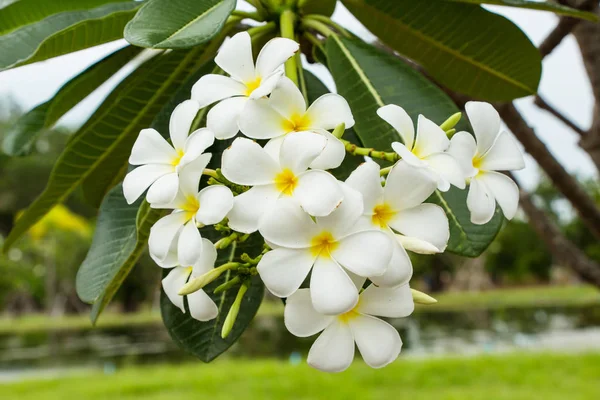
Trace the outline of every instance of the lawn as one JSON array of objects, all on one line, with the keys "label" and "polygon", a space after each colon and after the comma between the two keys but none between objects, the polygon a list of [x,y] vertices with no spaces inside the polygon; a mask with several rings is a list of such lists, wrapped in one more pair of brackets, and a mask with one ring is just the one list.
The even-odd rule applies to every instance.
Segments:
[{"label": "lawn", "polygon": [[281,361],[222,360],[209,365],[199,364],[127,368],[110,375],[91,373],[61,379],[32,381],[0,385],[0,399],[32,400],[99,399],[125,400],[142,399],[146,400],[221,399],[323,399],[331,400],[364,399],[421,399],[448,400],[486,399],[529,400],[533,399],[556,400],[600,399],[600,354],[561,355],[524,353],[505,355],[467,358],[415,359],[403,359],[381,370],[373,370],[358,361],[346,372],[334,375],[318,372],[303,364],[295,366]]}]

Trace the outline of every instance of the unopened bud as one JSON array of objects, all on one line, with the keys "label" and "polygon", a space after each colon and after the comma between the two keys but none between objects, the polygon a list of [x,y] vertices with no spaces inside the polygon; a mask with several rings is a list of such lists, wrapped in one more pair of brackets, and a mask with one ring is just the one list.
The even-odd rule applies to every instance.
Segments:
[{"label": "unopened bud", "polygon": [[437,303],[436,299],[424,293],[417,290],[411,288],[412,295],[414,303],[425,305],[429,305]]},{"label": "unopened bud", "polygon": [[228,313],[223,325],[221,333],[221,337],[224,339],[230,334],[237,318],[241,305],[242,300],[248,288],[248,283],[246,282],[242,284],[234,301]]},{"label": "unopened bud", "polygon": [[214,269],[198,277],[192,279],[185,284],[181,289],[178,294],[182,296],[191,294],[203,288],[218,278],[221,274],[234,266],[234,264],[237,265],[237,263],[228,263]]},{"label": "unopened bud", "polygon": [[460,120],[462,116],[462,112],[457,112],[451,116],[445,121],[440,125],[440,128],[447,132],[456,126]]},{"label": "unopened bud", "polygon": [[332,135],[339,139],[340,138],[342,137],[345,131],[345,123],[340,123],[342,124],[337,125],[333,132],[332,131]]},{"label": "unopened bud", "polygon": [[453,129],[450,129],[446,131],[445,132],[448,138],[452,138],[452,136],[456,133],[456,129],[452,128]]},{"label": "unopened bud", "polygon": [[428,242],[414,237],[410,237],[396,234],[395,236],[404,249],[420,254],[437,254],[443,252],[443,249],[439,249],[432,244]]}]

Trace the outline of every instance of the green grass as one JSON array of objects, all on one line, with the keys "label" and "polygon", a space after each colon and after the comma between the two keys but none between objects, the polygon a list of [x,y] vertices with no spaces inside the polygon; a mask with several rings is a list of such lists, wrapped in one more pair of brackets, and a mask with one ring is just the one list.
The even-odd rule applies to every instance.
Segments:
[{"label": "green grass", "polygon": [[[499,289],[480,292],[458,292],[444,293],[435,296],[439,303],[429,306],[418,306],[416,312],[426,312],[455,311],[488,308],[547,306],[567,306],[600,305],[600,291],[593,286],[579,286],[553,287],[538,287],[507,289]],[[43,315],[29,315],[21,318],[0,318],[0,333],[20,333],[44,330],[93,329],[87,315],[68,316],[56,318]],[[98,327],[105,327],[160,324],[160,316],[158,312],[145,311],[137,314],[120,314],[107,312],[100,317]],[[283,309],[281,302],[264,302],[259,311],[259,315],[282,315]]]},{"label": "green grass", "polygon": [[600,354],[560,355],[526,353],[468,358],[448,358],[424,360],[402,359],[381,370],[373,370],[358,361],[346,372],[339,374],[329,374],[316,371],[305,365],[294,366],[278,361],[225,360],[208,365],[200,364],[128,368],[111,375],[95,373],[53,380],[29,381],[0,385],[0,398],[24,400],[106,399],[117,400],[172,400],[199,399],[223,400],[240,399],[324,399],[330,400],[365,399],[410,399],[459,400],[482,399],[530,400],[534,399],[555,400],[587,400],[600,398]]}]

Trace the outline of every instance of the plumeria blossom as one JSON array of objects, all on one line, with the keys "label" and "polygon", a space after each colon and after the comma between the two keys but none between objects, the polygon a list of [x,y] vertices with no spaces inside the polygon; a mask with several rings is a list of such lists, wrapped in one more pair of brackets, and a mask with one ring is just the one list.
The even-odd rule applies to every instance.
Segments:
[{"label": "plumeria blossom", "polygon": [[150,187],[146,198],[150,204],[167,203],[173,200],[178,192],[179,182],[178,174],[184,166],[198,158],[214,141],[214,135],[210,130],[203,128],[189,134],[192,123],[199,109],[198,103],[189,99],[178,105],[173,112],[170,119],[169,130],[172,146],[155,129],[146,129],[142,130],[133,146],[129,161],[131,165],[139,166],[127,174],[123,183],[123,192],[127,201],[130,205],[141,196],[144,191]]},{"label": "plumeria blossom", "polygon": [[450,144],[449,140],[445,132],[436,124],[422,115],[419,115],[416,138],[412,120],[403,108],[396,105],[387,105],[377,109],[377,114],[394,128],[400,135],[404,143],[396,142],[392,143],[392,148],[405,162],[414,167],[422,168],[432,174],[436,178],[439,191],[446,191],[450,189],[450,184],[462,189],[465,188],[464,175],[456,160],[446,152]]},{"label": "plumeria blossom", "polygon": [[[394,288],[380,287],[371,284],[360,294],[358,302],[350,311],[337,315],[324,315],[314,308],[310,289],[300,289],[287,299],[284,314],[284,321],[287,329],[295,336],[307,337],[323,331],[313,344],[308,355],[308,364],[317,369],[328,372],[339,372],[348,368],[354,359],[355,342],[364,360],[370,367],[377,368],[384,367],[396,359],[401,351],[402,341],[397,330],[388,323],[376,317],[400,318],[410,315],[414,309],[414,304],[408,283]],[[357,289],[362,287],[365,279],[356,279]]]},{"label": "plumeria blossom", "polygon": [[320,313],[331,315],[338,314],[351,310],[358,302],[358,292],[347,271],[363,277],[379,276],[385,272],[392,255],[392,240],[384,233],[378,230],[352,230],[363,212],[362,195],[344,184],[344,199],[340,206],[328,216],[313,219],[298,206],[297,202],[287,198],[280,198],[271,211],[265,215],[261,221],[259,231],[264,238],[274,249],[263,256],[257,267],[259,273],[267,288],[277,297],[287,297],[296,292],[311,270],[310,283],[310,290],[313,306]]},{"label": "plumeria blossom", "polygon": [[250,233],[258,230],[260,218],[273,207],[278,198],[288,197],[294,200],[308,213],[314,216],[324,216],[329,214],[343,201],[343,193],[338,181],[330,173],[320,170],[308,169],[309,165],[321,154],[327,143],[327,139],[323,136],[310,132],[297,132],[287,136],[283,143],[278,158],[273,158],[267,151],[254,141],[244,138],[237,138],[229,149],[224,151],[222,161],[222,173],[230,181],[240,185],[254,186],[249,190],[235,197],[233,208],[229,214],[229,226],[239,232]]},{"label": "plumeria blossom", "polygon": [[202,239],[197,226],[213,225],[224,219],[233,206],[233,195],[230,189],[222,185],[208,186],[198,192],[199,183],[202,172],[210,160],[210,154],[205,154],[194,161],[186,165],[179,174],[180,183],[178,192],[174,200],[168,203],[153,205],[154,208],[161,208],[174,209],[172,213],[158,220],[151,228],[149,238],[149,251],[155,261],[165,267],[177,265],[187,266],[194,265],[200,257],[202,252]]},{"label": "plumeria blossom", "polygon": [[283,74],[282,64],[299,50],[299,44],[292,40],[284,38],[275,38],[266,43],[259,53],[255,65],[253,61],[251,39],[247,32],[240,32],[229,39],[221,48],[214,60],[217,65],[230,75],[230,77],[214,74],[209,74],[202,77],[192,88],[192,99],[198,102],[202,108],[219,101],[207,114],[207,127],[214,132],[216,139],[226,139],[235,136],[238,131],[238,118],[249,99],[257,99],[269,95]]},{"label": "plumeria blossom", "polygon": [[271,139],[266,148],[276,156],[286,135],[292,132],[307,131],[312,131],[326,137],[327,145],[321,155],[311,163],[311,168],[326,169],[337,168],[343,161],[345,154],[344,144],[327,131],[333,129],[343,122],[348,129],[354,125],[354,120],[349,106],[346,100],[337,94],[329,93],[320,97],[307,109],[305,99],[296,85],[288,77],[282,77],[268,99],[263,98],[248,102],[244,111],[240,116],[239,125],[241,132],[250,138],[259,139]]},{"label": "plumeria blossom", "polygon": [[[165,293],[172,303],[185,313],[184,300],[184,296],[177,294],[190,278],[198,277],[212,270],[217,257],[217,252],[213,244],[208,240],[204,238],[200,240],[202,248],[200,259],[192,266],[175,266],[162,281],[162,286]],[[188,308],[192,318],[202,321],[206,321],[214,319],[218,313],[218,309],[214,301],[201,289],[191,294],[187,295]]]},{"label": "plumeria blossom", "polygon": [[490,221],[494,214],[497,202],[507,219],[512,219],[516,213],[518,207],[519,191],[514,181],[505,175],[495,171],[505,171],[518,170],[525,167],[523,156],[515,141],[509,133],[501,130],[501,120],[499,114],[490,104],[483,102],[468,102],[465,107],[470,122],[473,128],[476,140],[467,132],[458,132],[452,138],[449,152],[460,162],[464,173],[470,181],[469,190],[467,198],[467,206],[471,213],[471,221],[475,224],[484,224]]},{"label": "plumeria blossom", "polygon": [[384,275],[369,277],[376,285],[394,286],[408,282],[412,274],[412,264],[402,243],[411,243],[409,250],[415,250],[420,253],[443,252],[449,239],[449,229],[448,220],[443,209],[435,204],[422,204],[436,189],[437,183],[430,175],[401,161],[389,172],[384,188],[381,184],[380,168],[377,163],[370,161],[362,164],[345,180],[348,185],[362,194],[364,203],[364,210],[361,218],[363,225],[371,229],[379,229],[395,239],[394,252],[387,270]]}]

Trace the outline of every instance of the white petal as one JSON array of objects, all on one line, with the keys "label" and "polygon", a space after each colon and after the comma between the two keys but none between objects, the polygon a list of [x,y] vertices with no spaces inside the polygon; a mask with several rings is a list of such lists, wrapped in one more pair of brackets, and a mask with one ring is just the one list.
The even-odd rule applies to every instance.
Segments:
[{"label": "white petal", "polygon": [[308,354],[307,363],[312,367],[325,372],[341,372],[348,368],[352,363],[354,356],[354,340],[349,326],[338,321],[333,321],[322,333],[313,344]]},{"label": "white petal", "polygon": [[360,353],[366,364],[373,368],[381,368],[387,365],[396,359],[401,351],[402,343],[401,339],[397,330],[386,322],[377,318],[366,315],[361,315],[360,317],[352,319],[349,323],[353,335]]},{"label": "white petal", "polygon": [[126,175],[123,184],[123,194],[128,204],[131,204],[137,200],[148,187],[158,179],[163,176],[170,173],[174,173],[174,167],[163,164],[150,164],[146,165],[143,165],[133,170]]},{"label": "white petal", "polygon": [[177,251],[178,239],[178,235],[176,235],[171,244],[168,252],[165,258],[161,260],[154,253],[150,252],[148,253],[152,259],[158,266],[162,268],[169,269],[174,267],[179,266]]},{"label": "white petal", "polygon": [[321,153],[310,165],[311,168],[324,170],[335,169],[341,165],[345,157],[346,153],[344,144],[341,141],[326,130],[315,130],[314,132],[324,136],[327,140],[327,144]]},{"label": "white petal", "polygon": [[319,128],[327,130],[333,129],[343,122],[345,125],[346,129],[351,128],[355,122],[350,108],[347,102],[342,96],[332,93],[328,93],[316,99],[311,105],[306,112],[312,128]]},{"label": "white petal", "polygon": [[192,87],[192,99],[197,102],[201,109],[215,102],[235,96],[245,96],[246,91],[247,89],[245,85],[229,77],[213,74],[203,75]]},{"label": "white petal", "polygon": [[428,255],[441,253],[445,250],[438,248],[429,242],[418,238],[405,236],[404,235],[396,234],[395,237],[399,244],[406,250],[414,252],[419,254],[423,254]]},{"label": "white petal", "polygon": [[129,163],[133,165],[152,164],[166,164],[170,165],[177,157],[177,153],[169,143],[154,129],[142,129],[132,148],[131,154],[129,158]]},{"label": "white petal", "polygon": [[296,201],[290,198],[280,198],[275,204],[270,211],[263,216],[260,222],[259,230],[262,236],[267,240],[279,246],[290,248],[307,248],[311,246],[311,239],[318,235],[320,231],[317,226],[306,212],[304,212]]},{"label": "white petal", "polygon": [[214,141],[214,134],[209,129],[205,128],[201,128],[191,133],[186,142],[184,146],[185,148],[185,153],[181,160],[180,159],[179,167],[182,167],[188,163],[193,161],[199,157],[207,148],[213,145]]},{"label": "white petal", "polygon": [[514,217],[518,209],[519,195],[519,189],[515,182],[507,176],[503,174],[495,172],[488,172],[479,174],[478,179],[484,183],[493,196],[502,210],[506,218],[510,220]]},{"label": "white petal", "polygon": [[473,137],[470,133],[463,131],[457,133],[451,138],[449,147],[447,153],[454,157],[461,167],[462,170],[465,177],[471,177],[477,174],[477,170],[473,166],[473,159],[477,151],[475,139]]},{"label": "white petal", "polygon": [[384,274],[379,276],[372,276],[368,278],[376,285],[381,286],[394,287],[408,282],[412,275],[413,270],[411,261],[405,249],[398,243],[394,243],[391,259]]},{"label": "white petal", "polygon": [[403,235],[424,240],[432,244],[438,249],[443,250],[446,248],[450,233],[448,219],[443,209],[438,205],[426,203],[398,212],[389,223],[392,228]]},{"label": "white petal", "polygon": [[417,167],[426,167],[426,163],[410,151],[407,147],[402,144],[398,142],[393,142],[391,146],[393,150],[397,153],[404,162],[412,166]]},{"label": "white petal", "polygon": [[186,100],[178,105],[174,110],[170,118],[169,130],[171,139],[175,149],[182,150],[184,149],[186,140],[190,132],[190,129],[194,119],[199,110],[199,104],[193,100]]},{"label": "white petal", "polygon": [[351,230],[358,221],[362,215],[364,210],[364,206],[362,196],[359,192],[353,189],[348,185],[342,182],[338,182],[344,195],[342,203],[328,216],[321,217],[317,217],[316,222],[320,229],[329,231],[335,238],[339,238],[343,237],[351,232]]},{"label": "white petal", "polygon": [[285,135],[277,137],[276,137],[268,141],[263,148],[274,160],[279,160],[281,147],[282,144],[284,139],[285,139]]},{"label": "white petal", "polygon": [[469,121],[472,125],[477,142],[477,149],[479,154],[485,154],[490,148],[498,135],[500,128],[500,117],[497,111],[488,103],[482,102],[470,101],[466,103],[465,108]]},{"label": "white petal", "polygon": [[[450,154],[442,153],[429,155],[426,159],[428,166],[446,181],[455,186],[463,190],[466,186],[466,177],[458,162]],[[439,188],[439,182],[438,184],[438,190]]]},{"label": "white petal", "polygon": [[377,110],[377,114],[385,121],[393,127],[400,135],[407,149],[411,149],[413,148],[415,133],[412,120],[403,108],[396,105],[391,104],[382,107]]},{"label": "white petal", "polygon": [[290,120],[294,116],[303,116],[306,110],[306,102],[302,94],[296,85],[287,77],[282,77],[278,82],[276,87],[272,92],[269,98],[269,105],[282,116]]},{"label": "white petal", "polygon": [[409,285],[406,283],[402,285],[394,287],[378,287],[372,284],[362,292],[360,296],[360,302],[357,311],[364,314],[390,318],[399,318],[406,317],[414,311],[414,303]]},{"label": "white petal", "polygon": [[279,161],[281,167],[289,169],[296,174],[302,173],[307,170],[309,166],[324,149],[327,141],[324,136],[308,131],[303,132],[293,132],[287,135],[281,145]]},{"label": "white petal", "polygon": [[222,140],[234,137],[239,131],[238,123],[240,115],[243,111],[248,101],[247,97],[233,97],[222,101],[221,101],[210,110],[207,115],[207,126],[209,130],[213,132],[216,138]]},{"label": "white petal", "polygon": [[254,64],[252,54],[252,48],[250,35],[246,32],[240,32],[233,36],[223,44],[214,60],[217,65],[234,78],[242,82],[251,81],[255,76]]},{"label": "white petal", "polygon": [[146,196],[147,201],[152,205],[162,205],[171,203],[177,195],[179,187],[179,179],[177,173],[169,173],[156,180],[150,187]]},{"label": "white petal", "polygon": [[338,207],[344,198],[344,193],[339,183],[335,177],[327,172],[319,170],[309,170],[298,177],[298,184],[293,194],[294,199],[296,199],[304,210],[308,213],[313,216],[321,217],[329,215]]},{"label": "white petal", "polygon": [[362,277],[366,277],[382,275],[385,271],[391,259],[394,244],[388,234],[381,231],[373,230],[369,231],[364,231],[355,233],[340,240],[337,246],[331,255],[333,258],[345,268]]},{"label": "white petal", "polygon": [[508,132],[501,132],[492,146],[484,156],[480,164],[480,169],[485,171],[496,170],[516,170],[523,169],[525,165],[523,156],[514,139]]},{"label": "white petal", "polygon": [[248,101],[246,107],[240,116],[239,123],[239,127],[242,133],[250,138],[259,139],[269,139],[281,136],[287,133],[286,124],[286,119],[279,114],[270,104],[268,99],[262,98]]},{"label": "white petal", "polygon": [[284,313],[284,322],[287,330],[295,336],[300,337],[306,337],[311,336],[321,331],[331,324],[335,317],[321,314],[316,311],[313,307],[309,289],[298,289],[295,293],[288,297],[286,301]]},{"label": "white petal", "polygon": [[308,249],[293,249],[280,248],[270,251],[263,256],[257,267],[258,272],[266,287],[276,296],[284,298],[289,296],[296,292],[307,276],[314,263],[315,258]]},{"label": "white petal", "polygon": [[201,155],[191,162],[190,162],[180,169],[179,176],[179,187],[181,192],[187,203],[188,197],[196,197],[198,193],[200,181],[204,170],[213,156],[209,153]]},{"label": "white petal", "polygon": [[164,260],[175,237],[183,227],[184,224],[189,221],[189,219],[185,212],[175,212],[162,218],[161,218],[151,227],[148,244],[149,244],[149,251],[155,255],[160,260]]},{"label": "white petal", "polygon": [[471,214],[471,222],[480,225],[489,222],[493,217],[495,210],[495,202],[494,197],[490,190],[488,189],[486,184],[477,176],[471,180],[467,197],[467,206]]},{"label": "white petal", "polygon": [[202,248],[202,239],[199,231],[193,219],[186,223],[178,238],[178,261],[180,266],[191,266],[195,264],[201,256]]},{"label": "white petal", "polygon": [[381,184],[380,169],[379,165],[373,161],[367,161],[355,169],[345,181],[348,185],[362,194],[364,203],[364,212],[370,215],[372,212],[374,207],[383,201],[383,188]]},{"label": "white petal", "polygon": [[279,196],[279,192],[274,185],[260,185],[254,187],[238,196],[234,197],[233,207],[228,216],[229,221],[228,224],[233,230],[244,233],[252,233],[258,230],[261,217],[269,210],[273,207]]},{"label": "white petal", "polygon": [[270,155],[254,141],[244,138],[237,138],[230,147],[223,152],[222,161],[222,172],[226,178],[232,182],[242,185],[261,185],[273,183],[276,176],[280,170],[278,163],[270,157]]},{"label": "white petal", "polygon": [[197,261],[193,266],[192,277],[197,277],[202,275],[208,272],[214,268],[217,257],[217,252],[215,247],[213,243],[209,240],[205,238],[202,238],[201,249],[201,254]]},{"label": "white petal", "polygon": [[218,310],[217,306],[213,300],[202,290],[197,291],[187,295],[188,306],[191,316],[195,319],[201,321],[208,321],[214,319],[218,314]]},{"label": "white petal", "polygon": [[277,85],[278,82],[283,75],[283,68],[281,71],[277,71],[261,81],[260,85],[250,93],[249,98],[252,99],[259,99],[263,97],[268,96],[274,89]]},{"label": "white petal", "polygon": [[269,75],[282,65],[287,60],[294,55],[294,54],[299,48],[299,44],[292,40],[285,38],[274,38],[266,43],[259,53],[256,63],[256,72],[258,76],[265,77]]},{"label": "white petal", "polygon": [[200,206],[196,214],[196,220],[200,223],[207,225],[215,224],[224,219],[233,206],[233,195],[231,191],[228,187],[221,185],[216,185],[214,186],[209,186],[201,190],[198,194],[198,199]]},{"label": "white petal", "polygon": [[400,160],[388,175],[384,189],[384,198],[385,202],[391,205],[393,209],[400,210],[416,206],[424,202],[436,189],[437,183],[430,174],[425,173],[422,169],[415,168]]},{"label": "white petal", "polygon": [[162,286],[165,293],[171,302],[176,306],[183,312],[185,313],[184,302],[183,296],[180,296],[178,293],[187,281],[190,274],[190,269],[185,267],[174,267],[162,281]]},{"label": "white petal", "polygon": [[319,256],[315,262],[312,271],[310,281],[310,292],[313,306],[318,313],[329,315],[336,315],[344,313],[352,309],[358,303],[358,291],[349,276],[335,260],[324,256]]},{"label": "white petal", "polygon": [[419,115],[418,122],[417,134],[414,147],[412,150],[413,153],[422,158],[426,157],[432,154],[446,151],[450,144],[450,142],[445,132],[436,124],[422,115]]}]

